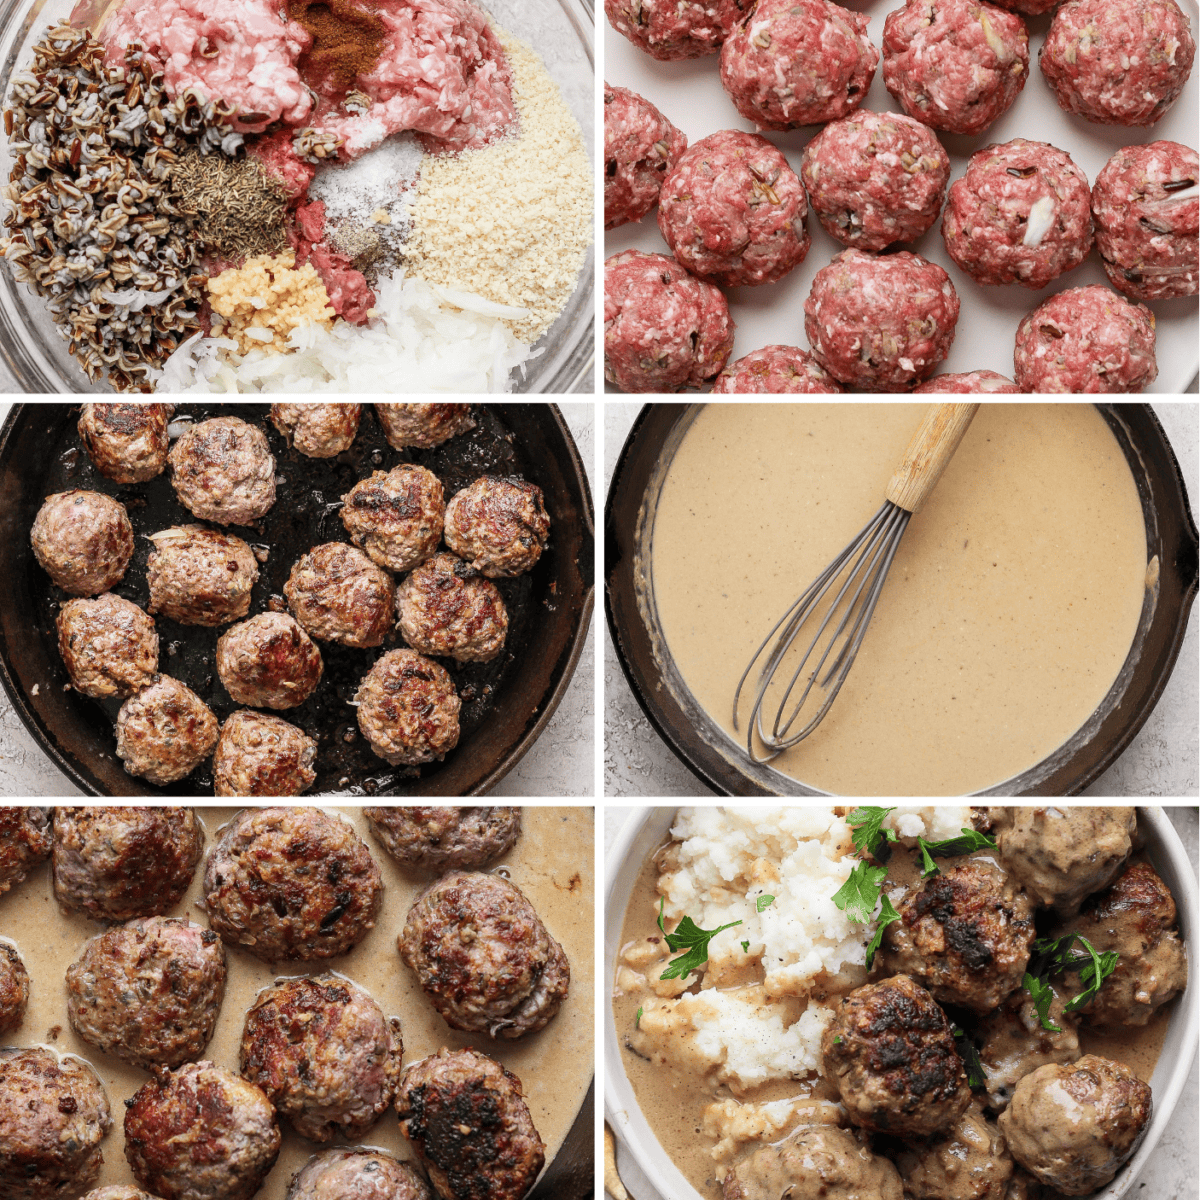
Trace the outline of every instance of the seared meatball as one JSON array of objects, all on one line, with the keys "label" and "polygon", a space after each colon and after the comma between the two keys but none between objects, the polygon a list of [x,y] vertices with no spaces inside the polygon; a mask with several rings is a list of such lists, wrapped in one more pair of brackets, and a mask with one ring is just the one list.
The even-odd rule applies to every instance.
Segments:
[{"label": "seared meatball", "polygon": [[324,1151],[314,1157],[292,1178],[286,1200],[432,1200],[433,1194],[424,1178],[408,1163],[399,1161],[383,1151],[357,1148],[338,1148]]},{"label": "seared meatball", "polygon": [[216,626],[241,618],[249,611],[252,589],[259,575],[257,560],[247,543],[233,535],[196,525],[169,528],[149,535],[154,547],[147,560],[147,579],[150,591],[149,611],[188,625]]},{"label": "seared meatball", "polygon": [[359,481],[342,499],[341,518],[353,542],[382,567],[397,572],[407,571],[429,558],[441,540],[445,509],[444,493],[441,482],[430,470],[411,464],[401,464],[389,472],[375,471],[369,478]]},{"label": "seared meatball", "polygon": [[278,1156],[281,1138],[271,1103],[258,1087],[210,1061],[187,1064],[146,1083],[129,1102],[125,1116],[125,1155],[138,1182],[165,1200],[249,1200],[259,1189]]},{"label": "seared meatball", "polygon": [[348,449],[355,439],[361,418],[362,405],[354,403],[273,403],[268,416],[275,427],[299,453],[312,458],[331,458]]},{"label": "seared meatball", "polygon": [[356,648],[379,646],[393,621],[393,585],[389,576],[362,551],[344,543],[325,543],[310,550],[293,566],[284,590],[291,611],[312,638],[331,640]]},{"label": "seared meatball", "polygon": [[35,558],[55,583],[71,596],[90,596],[107,592],[123,578],[134,548],[132,527],[125,507],[111,497],[95,492],[75,489],[47,497],[36,517],[31,530],[31,541]]},{"label": "seared meatball", "polygon": [[1147,1128],[1152,1110],[1151,1089],[1124,1065],[1093,1055],[1086,1055],[1071,1065],[1045,1065],[1020,1080],[1008,1107],[998,1119],[1013,1158],[1040,1181],[1066,1195],[1086,1195],[1107,1184],[1134,1153]]},{"label": "seared meatball", "polygon": [[184,778],[212,753],[218,738],[219,724],[215,715],[189,687],[167,675],[160,675],[154,684],[124,702],[116,718],[117,756],[124,761],[126,771],[157,786],[167,785]]},{"label": "seared meatball", "polygon": [[997,1127],[987,1119],[979,1102],[973,1101],[964,1114],[943,1132],[922,1146],[903,1151],[897,1157],[897,1164],[904,1181],[905,1194],[916,1200],[1003,1200],[1014,1169],[1013,1160]]},{"label": "seared meatball", "polygon": [[103,1087],[91,1067],[78,1058],[60,1058],[45,1048],[0,1050],[0,1194],[7,1200],[64,1200],[88,1189],[97,1179],[103,1160],[100,1144],[111,1124],[109,1104]]},{"label": "seared meatball", "polygon": [[348,979],[331,973],[310,978],[285,980],[262,992],[246,1016],[239,1061],[241,1075],[262,1088],[281,1116],[288,1118],[297,1132],[313,1141],[328,1142],[338,1135],[350,1140],[360,1139],[392,1102],[400,1081],[402,1045],[399,1019],[388,1019],[370,995]]},{"label": "seared meatball", "polygon": [[54,812],[53,889],[60,903],[98,920],[120,921],[166,913],[181,901],[191,882],[204,847],[204,833],[192,809],[177,807],[58,807]]},{"label": "seared meatball", "polygon": [[1043,1028],[1032,997],[1023,990],[1016,991],[994,1012],[985,1017],[978,1030],[982,1037],[979,1055],[984,1069],[989,1108],[1000,1112],[1007,1106],[1019,1080],[1046,1063],[1072,1063],[1081,1056],[1075,1015],[1064,1012],[1064,998],[1052,987],[1052,999],[1048,1014],[1051,1024],[1058,1026],[1059,1032]]},{"label": "seared meatball", "polygon": [[168,458],[172,471],[172,482],[180,502],[197,517],[224,525],[232,524],[247,525],[265,515],[275,503],[275,464],[265,433],[236,417],[219,417],[196,424],[184,432],[171,448]]},{"label": "seared meatball", "polygon": [[328,958],[347,952],[372,929],[381,906],[383,887],[380,872],[367,848],[348,823],[315,808],[247,809],[227,825],[207,858],[204,880],[205,901],[211,927],[229,943],[239,945],[263,960]]},{"label": "seared meatball", "polygon": [[354,698],[359,726],[375,754],[392,765],[413,765],[440,760],[457,745],[460,731],[458,715],[462,705],[450,676],[440,665],[410,650],[398,649],[386,654],[377,661],[361,682]]},{"label": "seared meatball", "polygon": [[323,672],[323,662],[317,646],[294,618],[285,613],[265,612],[233,626],[220,637],[217,644],[216,663],[220,679],[234,701],[248,706],[284,709],[301,705],[318,686]]},{"label": "seared meatball", "polygon": [[84,403],[77,428],[86,450],[96,468],[106,477],[122,484],[142,483],[154,478],[165,469],[169,445],[168,425],[175,405],[158,403]]},{"label": "seared meatball", "polygon": [[376,838],[388,853],[403,866],[435,873],[451,870],[480,868],[507,852],[521,833],[521,811],[519,807],[411,807],[370,807],[363,810]]},{"label": "seared meatball", "polygon": [[406,1069],[396,1101],[401,1130],[410,1142],[442,1200],[521,1200],[534,1182],[544,1163],[544,1145],[532,1122],[519,1079],[493,1059],[468,1048],[453,1052],[443,1047],[438,1054],[412,1064]]},{"label": "seared meatball", "polygon": [[0,1033],[6,1033],[18,1027],[23,1019],[28,1002],[30,982],[28,974],[18,951],[13,944],[5,940],[0,940]]},{"label": "seared meatball", "polygon": [[414,900],[398,943],[401,957],[416,974],[431,1003],[452,1028],[514,1039],[543,1028],[559,1009],[569,990],[570,966],[561,946],[552,938],[528,900],[515,885],[498,875],[455,870],[430,884]]},{"label": "seared meatball", "polygon": [[410,573],[397,589],[396,600],[399,627],[407,643],[420,653],[454,658],[458,662],[489,662],[503,651],[509,621],[506,607],[497,587],[453,554],[440,553]]},{"label": "seared meatball", "polygon": [[74,688],[85,695],[99,699],[131,696],[154,681],[158,665],[158,636],[153,620],[134,604],[111,593],[106,593],[98,598],[70,600],[62,606],[56,621],[59,650]]},{"label": "seared meatball", "polygon": [[970,1092],[948,1019],[930,994],[905,975],[897,975],[857,989],[843,998],[821,1041],[825,1075],[837,1088],[851,1120],[864,1128],[905,1137],[927,1137],[959,1118],[970,1102]]},{"label": "seared meatball", "polygon": [[52,846],[51,813],[48,809],[32,806],[2,805],[0,809],[0,896],[16,884],[22,882],[31,869],[49,856]]},{"label": "seared meatball", "polygon": [[213,760],[214,794],[218,796],[281,796],[302,794],[317,778],[312,766],[316,756],[317,743],[302,730],[278,717],[243,709],[231,714],[222,728]]},{"label": "seared meatball", "polygon": [[470,414],[470,404],[416,403],[375,403],[375,411],[389,445],[397,451],[411,447],[432,448],[473,428],[475,423]]},{"label": "seared meatball", "polygon": [[548,539],[550,522],[544,507],[541,489],[526,481],[483,476],[451,498],[445,513],[445,539],[448,546],[485,576],[499,578],[518,575],[532,569],[540,557]]},{"label": "seared meatball", "polygon": [[227,973],[224,946],[217,934],[184,918],[139,918],[100,934],[86,942],[80,956],[66,971],[67,1013],[72,1028],[88,1044],[153,1073],[160,1065],[172,1068],[199,1057],[212,1036],[224,994]]}]

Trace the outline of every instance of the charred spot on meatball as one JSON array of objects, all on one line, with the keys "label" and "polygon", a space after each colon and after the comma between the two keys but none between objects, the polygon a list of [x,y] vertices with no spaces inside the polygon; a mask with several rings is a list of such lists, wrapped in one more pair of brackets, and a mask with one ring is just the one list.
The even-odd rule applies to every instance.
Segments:
[{"label": "charred spot on meatball", "polygon": [[284,590],[291,612],[310,635],[319,640],[332,640],[356,648],[380,646],[392,623],[394,608],[394,589],[390,576],[362,551],[344,543],[324,543],[307,552],[293,566]]},{"label": "charred spot on meatball", "polygon": [[230,628],[218,640],[216,658],[217,671],[223,685],[237,704],[286,710],[304,703],[318,686],[323,672],[323,660],[317,647],[297,621],[287,613],[260,613]]},{"label": "charred spot on meatball", "polygon": [[475,575],[473,569],[455,555],[441,552],[410,573],[397,589],[396,600],[399,627],[405,639],[414,650],[424,654],[449,657],[459,662],[486,662],[495,659],[503,651],[508,629],[508,613],[499,589],[489,580]]},{"label": "charred spot on meatball", "polygon": [[107,592],[123,578],[134,549],[133,531],[124,505],[102,493],[75,489],[47,497],[34,520],[30,536],[35,558],[57,586],[72,596],[91,596]]},{"label": "charred spot on meatball", "polygon": [[233,535],[196,525],[172,527],[149,535],[154,547],[147,560],[147,580],[150,591],[149,612],[161,614],[182,624],[213,627],[244,617],[249,610],[252,590],[259,576],[258,563],[247,543]]},{"label": "charred spot on meatball", "polygon": [[483,476],[452,497],[446,508],[444,533],[447,546],[486,577],[499,578],[518,575],[532,569],[542,554],[549,536],[550,521],[544,507],[542,490],[531,482]]},{"label": "charred spot on meatball", "polygon": [[403,450],[411,447],[425,449],[432,448],[473,428],[475,423],[470,414],[470,404],[414,403],[375,403],[375,412],[389,445],[395,450]]},{"label": "charred spot on meatball", "polygon": [[291,1180],[286,1200],[340,1200],[361,1195],[365,1200],[433,1200],[433,1193],[422,1175],[409,1163],[400,1161],[382,1151],[357,1148],[337,1148],[315,1155]]},{"label": "charred spot on meatball", "polygon": [[393,765],[416,765],[442,759],[458,743],[461,702],[450,676],[440,665],[410,650],[398,649],[386,654],[377,661],[362,681],[354,697],[359,727],[376,755]]},{"label": "charred spot on meatball", "polygon": [[24,879],[32,868],[49,857],[52,847],[51,810],[35,806],[0,806],[0,896]]},{"label": "charred spot on meatball", "polygon": [[122,484],[143,483],[159,475],[166,467],[169,444],[168,424],[175,405],[158,403],[84,403],[77,428],[85,448],[95,467],[106,477]]},{"label": "charred spot on meatball", "polygon": [[117,743],[116,751],[129,774],[142,777],[155,786],[164,786],[184,778],[212,753],[218,739],[219,724],[214,714],[193,691],[171,676],[161,674],[155,683],[124,702],[119,712],[116,725]]},{"label": "charred spot on meatball", "polygon": [[180,503],[199,518],[222,524],[248,525],[266,514],[275,503],[275,463],[264,432],[235,417],[219,417],[199,423],[186,430],[173,445],[168,454],[173,484]]},{"label": "charred spot on meatball", "polygon": [[362,405],[354,403],[305,404],[301,403],[273,403],[268,418],[296,451],[310,458],[331,458],[348,449],[356,437],[361,417]]},{"label": "charred spot on meatball", "polygon": [[0,941],[0,1033],[6,1033],[18,1027],[23,1020],[28,1001],[30,983],[27,971],[16,947],[7,941]]},{"label": "charred spot on meatball", "polygon": [[521,811],[519,807],[370,807],[363,810],[375,837],[389,854],[403,866],[433,873],[481,868],[507,852],[515,843],[521,833]]},{"label": "charred spot on meatball", "polygon": [[440,481],[430,470],[411,464],[402,464],[387,472],[378,471],[357,483],[342,498],[341,518],[354,544],[366,552],[374,562],[391,571],[407,571],[425,561],[434,553],[442,537],[445,508],[444,490]]}]

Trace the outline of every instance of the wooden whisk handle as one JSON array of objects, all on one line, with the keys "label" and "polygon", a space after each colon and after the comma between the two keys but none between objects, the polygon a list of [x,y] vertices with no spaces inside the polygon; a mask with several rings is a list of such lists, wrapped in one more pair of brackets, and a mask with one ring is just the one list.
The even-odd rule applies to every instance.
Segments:
[{"label": "wooden whisk handle", "polygon": [[901,462],[890,480],[885,494],[887,499],[910,513],[917,513],[933,490],[966,432],[979,407],[978,403],[945,403],[931,406],[908,446]]}]

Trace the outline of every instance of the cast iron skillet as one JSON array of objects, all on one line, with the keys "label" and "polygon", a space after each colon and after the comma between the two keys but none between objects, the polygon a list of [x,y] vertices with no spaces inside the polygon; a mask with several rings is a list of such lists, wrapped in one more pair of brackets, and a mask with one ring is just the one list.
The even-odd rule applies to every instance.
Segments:
[{"label": "cast iron skillet", "polygon": [[[645,561],[654,507],[662,480],[658,465],[674,452],[698,405],[654,404],[643,407],[625,443],[609,486],[605,515],[605,609],[614,645],[629,684],[652,725],[685,765],[710,788],[724,795],[823,795],[766,767],[752,768],[694,700],[670,659],[657,625]],[[1147,560],[1159,557],[1158,594],[1148,593],[1133,648],[1109,694],[1086,725],[1043,762],[981,794],[1013,796],[1077,795],[1111,766],[1141,728],[1161,694],[1176,661],[1198,585],[1197,533],[1179,466],[1167,438],[1149,404],[1102,404],[1098,406],[1121,446],[1137,484],[1147,530]]]},{"label": "cast iron skillet", "polygon": [[[532,573],[498,582],[511,618],[505,653],[491,663],[458,665],[443,659],[463,700],[460,743],[443,761],[417,768],[391,767],[369,749],[348,703],[365,673],[381,654],[403,643],[395,629],[381,647],[360,651],[329,642],[319,642],[325,669],[319,688],[304,705],[278,713],[318,740],[317,777],[310,792],[358,795],[477,795],[486,793],[517,763],[548,722],[569,683],[583,645],[593,602],[593,516],[586,474],[571,436],[556,406],[543,404],[474,404],[475,429],[432,450],[393,451],[385,442],[372,407],[366,404],[356,443],[333,460],[309,459],[295,452],[266,419],[267,404],[181,404],[175,421],[232,413],[264,429],[276,459],[277,500],[270,512],[253,527],[227,527],[266,556],[252,595],[251,614],[282,606],[282,587],[296,558],[321,541],[350,541],[339,515],[340,497],[358,480],[407,460],[429,467],[442,480],[447,498],[481,474],[518,475],[540,485],[552,524],[549,545]],[[46,495],[75,487],[107,492],[126,504],[136,537],[134,556],[116,593],[144,607],[149,600],[144,568],[151,545],[142,534],[197,520],[177,501],[166,472],[145,484],[119,486],[96,472],[75,430],[80,405],[32,403],[14,406],[0,433],[0,576],[7,586],[0,601],[0,676],[17,712],[43,749],[82,792],[101,795],[195,795],[212,791],[211,761],[171,788],[155,788],[127,774],[115,753],[114,724],[119,701],[97,702],[69,690],[53,624],[64,595],[35,562],[29,540],[30,526]],[[222,630],[185,626],[159,616],[160,668],[194,689],[223,721],[236,707],[215,674],[215,644]]]}]

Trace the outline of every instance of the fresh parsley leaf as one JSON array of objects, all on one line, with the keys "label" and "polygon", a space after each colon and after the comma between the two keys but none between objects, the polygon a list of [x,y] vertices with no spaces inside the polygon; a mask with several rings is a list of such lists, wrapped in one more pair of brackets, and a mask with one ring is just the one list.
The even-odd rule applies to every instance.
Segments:
[{"label": "fresh parsley leaf", "polygon": [[1026,972],[1023,978],[1023,986],[1033,1000],[1038,1017],[1042,1028],[1049,1031],[1061,1032],[1061,1028],[1050,1021],[1049,1012],[1054,996],[1053,989],[1049,983]]},{"label": "fresh parsley leaf", "polygon": [[868,970],[871,968],[875,954],[880,947],[885,928],[892,923],[900,919],[900,915],[895,909],[886,893],[880,891],[880,897],[881,909],[877,924],[877,930],[867,948],[865,964]]},{"label": "fresh parsley leaf", "polygon": [[772,895],[765,894],[758,897],[756,901],[756,912],[761,913],[771,905],[776,898]]},{"label": "fresh parsley leaf", "polygon": [[740,942],[741,948],[742,946],[743,953],[748,953],[748,948],[750,943],[748,939]]},{"label": "fresh parsley leaf", "polygon": [[734,921],[709,932],[699,928],[689,916],[684,916],[674,931],[669,933],[665,929],[663,919],[664,899],[660,897],[660,909],[658,924],[664,935],[668,946],[672,951],[686,949],[686,953],[670,961],[660,980],[684,977],[691,972],[700,968],[708,960],[708,945],[712,938],[722,931],[742,924],[741,920]]},{"label": "fresh parsley leaf", "polygon": [[832,898],[836,906],[845,912],[848,919],[861,923],[869,922],[879,899],[881,882],[886,877],[886,867],[873,865],[862,860],[854,868],[844,884]]},{"label": "fresh parsley leaf", "polygon": [[861,855],[873,853],[881,841],[897,842],[895,831],[883,828],[883,821],[893,809],[874,806],[865,806],[853,809],[846,818],[851,830],[853,844]]},{"label": "fresh parsley leaf", "polygon": [[1099,954],[1086,938],[1078,935],[1078,940],[1088,952],[1090,960],[1080,971],[1080,981],[1085,989],[1064,1005],[1064,1012],[1074,1012],[1088,1004],[1095,997],[1106,978],[1115,970],[1119,957],[1117,952],[1109,951]]},{"label": "fresh parsley leaf", "polygon": [[[1097,952],[1088,940],[1075,932],[1056,939],[1039,939],[1032,944],[1034,954],[1026,973],[1024,986],[1038,1005],[1043,984],[1047,989],[1050,976],[1077,969],[1083,990],[1064,1005],[1064,1012],[1074,1012],[1087,1005],[1097,994],[1104,981],[1114,971],[1120,956],[1115,951]],[[1085,953],[1073,953],[1073,947],[1077,940],[1082,946]],[[1046,1023],[1048,1018],[1042,1017],[1043,1028],[1053,1028]]]},{"label": "fresh parsley leaf", "polygon": [[922,858],[922,865],[920,873],[923,879],[931,876],[940,872],[940,869],[931,856],[930,850],[932,845],[927,843],[922,839],[918,837],[918,845]]},{"label": "fresh parsley leaf", "polygon": [[640,1027],[640,1020],[642,1016],[643,1010],[643,1006],[639,1006],[636,1012],[635,1017],[635,1029]]},{"label": "fresh parsley leaf", "polygon": [[986,1072],[983,1066],[977,1049],[961,1028],[956,1025],[952,1025],[953,1035],[958,1044],[957,1049],[966,1071],[968,1084],[971,1089],[983,1089],[986,1085]]},{"label": "fresh parsley leaf", "polygon": [[962,828],[960,836],[930,843],[918,837],[918,846],[922,855],[923,864],[921,872],[922,878],[938,873],[940,869],[930,856],[949,857],[961,855],[984,849],[996,849],[996,843],[994,839],[968,828]]},{"label": "fresh parsley leaf", "polygon": [[843,1043],[843,1039],[840,1035],[836,1035],[833,1040],[834,1044],[839,1044],[839,1045]]}]

